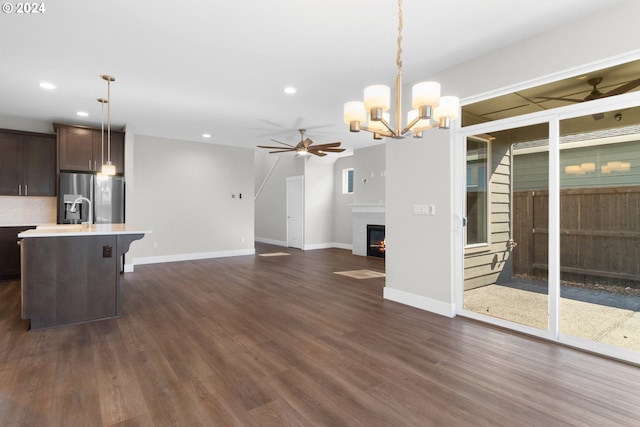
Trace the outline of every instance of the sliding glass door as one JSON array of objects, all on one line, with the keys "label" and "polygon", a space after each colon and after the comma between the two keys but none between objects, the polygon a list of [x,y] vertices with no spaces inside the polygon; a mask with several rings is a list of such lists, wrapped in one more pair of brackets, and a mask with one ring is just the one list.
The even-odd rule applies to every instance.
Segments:
[{"label": "sliding glass door", "polygon": [[[466,138],[466,224],[465,233],[463,309],[469,311],[545,331],[549,330],[549,292],[547,276],[548,236],[548,168],[549,160],[548,125],[544,123],[473,135]],[[520,161],[526,152],[528,161]]]},{"label": "sliding glass door", "polygon": [[621,349],[640,352],[640,106],[565,119],[560,122],[560,267],[561,289],[559,334],[609,345]]},{"label": "sliding glass door", "polygon": [[540,115],[547,121],[519,120],[530,125],[509,127],[507,121],[474,127],[480,131],[463,134],[465,150],[464,226],[463,285],[458,301],[464,315],[635,362],[640,364],[640,105],[640,99],[634,98],[609,110],[585,109],[563,109],[560,114]]}]

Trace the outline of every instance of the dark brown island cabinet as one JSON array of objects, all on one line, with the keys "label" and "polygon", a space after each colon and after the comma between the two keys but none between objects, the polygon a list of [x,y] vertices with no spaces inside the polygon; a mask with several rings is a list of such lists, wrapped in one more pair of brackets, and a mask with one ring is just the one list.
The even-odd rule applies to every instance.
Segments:
[{"label": "dark brown island cabinet", "polygon": [[47,196],[54,197],[56,193],[56,137],[52,135],[6,130],[0,130],[0,195],[7,196]]},{"label": "dark brown island cabinet", "polygon": [[89,226],[79,225],[65,225],[43,226],[20,233],[21,265],[21,287],[22,319],[29,319],[31,330],[81,323],[120,316],[120,280],[122,256],[128,251],[132,242],[141,239],[149,232],[124,224],[98,224]]},{"label": "dark brown island cabinet", "polygon": [[106,129],[102,135],[102,130],[89,127],[54,123],[54,128],[57,132],[59,160],[59,170],[66,171],[91,172],[100,172],[103,163],[110,158],[116,169],[116,174],[124,175],[124,132],[111,130],[111,141],[110,145]]}]

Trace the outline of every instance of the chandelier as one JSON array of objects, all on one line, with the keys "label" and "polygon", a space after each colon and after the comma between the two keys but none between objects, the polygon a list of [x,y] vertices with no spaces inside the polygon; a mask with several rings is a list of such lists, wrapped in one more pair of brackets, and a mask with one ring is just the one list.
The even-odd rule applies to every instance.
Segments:
[{"label": "chandelier", "polygon": [[[442,129],[448,129],[452,120],[458,119],[459,113],[459,99],[454,96],[440,96],[440,83],[432,81],[416,83],[412,89],[412,109],[407,116],[407,126],[402,128],[401,94],[402,88],[402,35],[403,23],[402,0],[398,0],[398,30],[396,64],[397,68],[395,103],[395,129],[390,126],[388,111],[391,105],[389,85],[374,85],[366,87],[364,91],[364,102],[352,101],[344,104],[344,122],[350,126],[350,132],[358,132],[362,130],[373,132],[373,139],[381,139],[385,137],[400,139],[410,134],[417,138],[422,138],[422,132],[436,126]],[[368,126],[364,125],[369,117]]]}]

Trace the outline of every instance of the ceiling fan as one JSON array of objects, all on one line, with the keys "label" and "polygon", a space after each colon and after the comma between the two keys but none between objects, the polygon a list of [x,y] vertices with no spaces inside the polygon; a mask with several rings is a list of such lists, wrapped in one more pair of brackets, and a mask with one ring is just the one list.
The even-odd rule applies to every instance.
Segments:
[{"label": "ceiling fan", "polygon": [[[538,99],[549,100],[555,100],[579,103],[622,94],[627,92],[635,88],[640,85],[640,78],[630,81],[607,92],[603,93],[598,90],[597,86],[603,81],[603,77],[595,77],[587,80],[587,83],[593,87],[592,91],[583,99],[578,98],[556,97],[549,97],[539,96]],[[593,118],[596,120],[602,119],[605,115],[603,113],[593,114]]]},{"label": "ceiling fan", "polygon": [[260,148],[273,149],[268,153],[280,153],[292,151],[292,152],[296,152],[296,155],[303,155],[312,154],[318,156],[325,156],[329,153],[339,153],[345,151],[345,149],[339,148],[342,142],[336,142],[324,144],[314,145],[312,140],[308,138],[304,138],[305,129],[298,129],[301,136],[300,142],[296,146],[272,139],[271,141],[281,144],[285,147],[277,146],[257,146]]}]

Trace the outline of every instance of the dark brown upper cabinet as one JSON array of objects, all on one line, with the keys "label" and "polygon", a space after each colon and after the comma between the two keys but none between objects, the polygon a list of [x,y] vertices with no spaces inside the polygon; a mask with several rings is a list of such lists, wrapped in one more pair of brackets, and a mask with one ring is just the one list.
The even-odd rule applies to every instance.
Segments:
[{"label": "dark brown upper cabinet", "polygon": [[[103,163],[108,160],[109,148],[107,131],[104,132],[104,142],[101,134],[101,130],[88,127],[57,124],[54,124],[58,138],[59,169],[67,171],[100,172]],[[111,161],[116,167],[116,174],[124,174],[124,133],[111,130]]]},{"label": "dark brown upper cabinet", "polygon": [[54,135],[37,134],[6,130],[0,130],[0,195],[17,196],[56,196],[56,141]]}]

